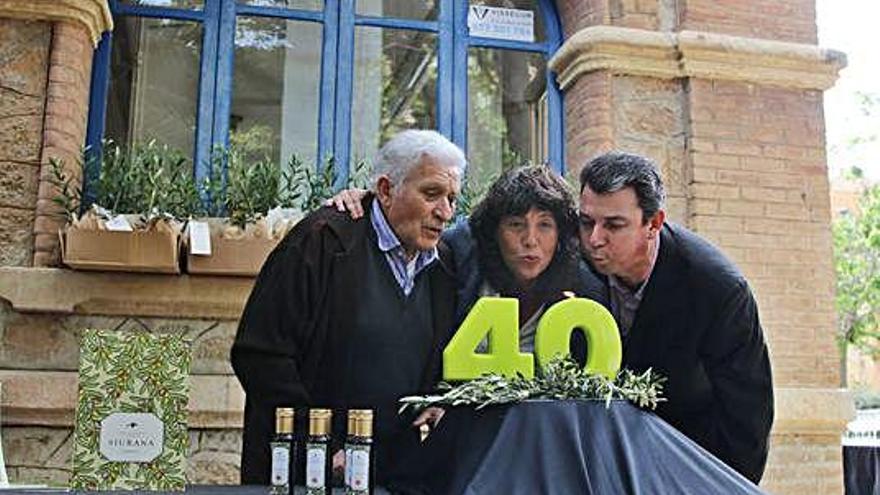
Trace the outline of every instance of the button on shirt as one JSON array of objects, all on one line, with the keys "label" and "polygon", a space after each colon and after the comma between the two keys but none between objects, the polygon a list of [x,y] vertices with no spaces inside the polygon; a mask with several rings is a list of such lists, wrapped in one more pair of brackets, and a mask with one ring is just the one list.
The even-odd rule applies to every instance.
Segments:
[{"label": "button on shirt", "polygon": [[648,276],[635,291],[631,290],[618,278],[610,274],[608,278],[609,284],[610,303],[613,316],[618,325],[622,337],[626,337],[633,324],[635,316],[654,268],[659,250],[660,237],[657,235],[657,239],[652,257],[651,266]]},{"label": "button on shirt", "polygon": [[411,261],[407,258],[404,248],[388,223],[377,199],[373,199],[371,207],[371,223],[377,235],[378,247],[383,253],[395,278],[405,295],[408,296],[413,289],[415,277],[438,258],[436,247],[425,251],[419,251]]}]

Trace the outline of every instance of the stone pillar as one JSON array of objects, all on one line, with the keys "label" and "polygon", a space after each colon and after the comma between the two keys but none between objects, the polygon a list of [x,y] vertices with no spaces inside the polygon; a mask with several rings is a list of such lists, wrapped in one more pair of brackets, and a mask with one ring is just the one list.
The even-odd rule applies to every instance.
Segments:
[{"label": "stone pillar", "polygon": [[814,11],[811,0],[722,2],[661,0],[657,2],[618,0],[575,2],[560,1],[562,16],[581,15],[563,21],[568,38],[550,63],[565,94],[567,164],[570,172],[578,172],[589,157],[613,147],[649,155],[660,164],[669,192],[668,211],[672,220],[688,226],[721,247],[744,272],[755,291],[770,348],[776,391],[776,418],[772,434],[770,459],[762,486],[775,494],[842,493],[841,433],[852,412],[851,400],[839,387],[838,356],[834,341],[835,321],[827,168],[825,159],[822,91],[832,86],[845,62],[843,54],[815,47]]},{"label": "stone pillar", "polygon": [[57,263],[57,230],[65,221],[51,200],[57,193],[47,180],[50,158],[62,159],[69,172],[79,173],[79,159],[85,138],[93,50],[103,31],[113,28],[107,0],[0,0],[0,58],[14,62],[0,67],[0,138],[12,141],[0,147],[0,242],[0,265],[43,266]]},{"label": "stone pillar", "polygon": [[31,264],[33,253],[33,228],[41,159],[42,132],[51,28],[48,23],[28,22],[0,18],[0,88],[0,265],[27,266]]}]

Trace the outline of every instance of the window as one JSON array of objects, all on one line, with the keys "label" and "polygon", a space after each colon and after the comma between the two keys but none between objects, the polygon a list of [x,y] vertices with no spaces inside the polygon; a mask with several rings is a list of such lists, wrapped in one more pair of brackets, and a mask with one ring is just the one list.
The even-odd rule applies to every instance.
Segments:
[{"label": "window", "polygon": [[[528,161],[549,164],[562,172],[561,97],[546,62],[560,44],[560,27],[550,0],[110,0],[116,28],[105,36],[95,54],[87,145],[98,146],[106,137],[125,145],[154,139],[192,154],[196,178],[205,176],[213,146],[234,144],[284,163],[295,153],[309,164],[333,157],[341,177],[345,177],[351,162],[372,157],[381,142],[400,129],[415,127],[437,129],[469,152],[471,181],[485,181],[507,167]],[[490,8],[516,9],[518,14],[530,16],[531,37],[470,36],[469,18]]]}]

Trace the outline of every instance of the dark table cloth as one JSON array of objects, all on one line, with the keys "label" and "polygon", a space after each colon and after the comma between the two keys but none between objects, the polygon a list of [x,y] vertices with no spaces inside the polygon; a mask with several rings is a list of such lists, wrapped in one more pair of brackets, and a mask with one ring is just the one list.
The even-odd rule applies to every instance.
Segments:
[{"label": "dark table cloth", "polygon": [[418,475],[396,487],[408,493],[477,495],[482,494],[664,494],[760,494],[764,492],[653,414],[642,411],[624,401],[613,401],[607,409],[604,401],[536,401],[478,411],[463,408],[450,410],[424,444],[421,452],[412,457],[413,469],[420,470]]},{"label": "dark table cloth", "polygon": [[844,446],[843,451],[844,473],[845,495],[880,495],[880,447],[870,446]]}]

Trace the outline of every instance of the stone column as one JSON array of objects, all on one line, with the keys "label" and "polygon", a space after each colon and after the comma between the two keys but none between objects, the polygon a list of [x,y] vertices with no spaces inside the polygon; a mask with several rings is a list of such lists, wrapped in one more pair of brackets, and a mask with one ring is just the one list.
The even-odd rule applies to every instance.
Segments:
[{"label": "stone column", "polygon": [[0,66],[0,195],[0,253],[0,265],[39,266],[54,264],[58,260],[57,239],[58,228],[64,223],[52,201],[56,193],[47,179],[49,159],[62,159],[70,172],[79,173],[79,158],[85,138],[93,50],[103,31],[113,28],[107,0],[0,0],[0,60],[5,60]]},{"label": "stone column", "polygon": [[589,157],[613,147],[645,154],[659,162],[668,187],[670,219],[688,226],[716,244],[744,271],[756,294],[770,350],[776,389],[776,418],[772,434],[770,459],[762,486],[774,494],[842,493],[840,434],[852,412],[850,398],[839,387],[838,355],[834,341],[835,323],[828,185],[821,92],[832,85],[845,62],[844,54],[815,47],[812,2],[797,0],[774,2],[755,0],[738,2],[676,1],[641,2],[622,0],[579,2],[559,1],[563,16],[580,16],[562,21],[569,37],[550,63],[565,94],[567,164],[570,172],[578,172]]}]

